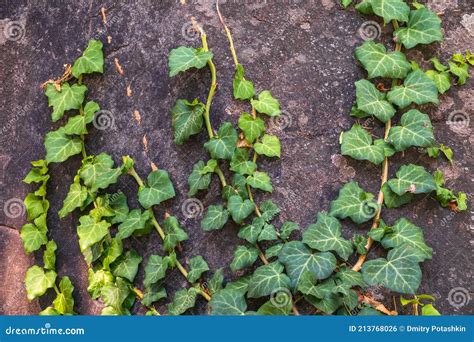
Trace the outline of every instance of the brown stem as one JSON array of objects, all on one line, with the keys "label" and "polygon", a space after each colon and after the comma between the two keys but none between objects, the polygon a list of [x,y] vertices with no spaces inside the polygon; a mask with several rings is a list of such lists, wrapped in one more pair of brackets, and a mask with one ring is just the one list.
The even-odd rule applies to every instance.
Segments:
[{"label": "brown stem", "polygon": [[375,300],[374,299],[364,295],[361,295],[360,302],[362,302],[372,307],[376,310],[381,312],[387,315],[394,316],[398,315],[397,311],[393,311],[388,309],[381,303]]}]

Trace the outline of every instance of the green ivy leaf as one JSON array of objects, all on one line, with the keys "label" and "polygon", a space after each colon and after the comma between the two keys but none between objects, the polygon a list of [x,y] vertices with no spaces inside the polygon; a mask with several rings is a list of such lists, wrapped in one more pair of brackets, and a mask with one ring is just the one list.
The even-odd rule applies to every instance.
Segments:
[{"label": "green ivy leaf", "polygon": [[273,191],[273,189],[270,178],[266,172],[259,171],[255,171],[252,175],[248,176],[246,180],[247,184],[256,189],[259,189],[264,191],[271,192]]},{"label": "green ivy leaf", "polygon": [[243,269],[250,266],[254,264],[257,259],[259,254],[258,250],[254,247],[250,246],[241,246],[236,247],[238,248],[234,252],[234,256],[232,261],[230,265],[231,270],[235,272],[235,271]]},{"label": "green ivy leaf", "polygon": [[265,254],[265,258],[270,259],[274,257],[277,257],[282,248],[284,244],[280,243],[272,246],[266,249]]},{"label": "green ivy leaf", "polygon": [[341,153],[357,160],[367,160],[377,165],[383,161],[385,157],[383,140],[378,138],[373,145],[372,137],[360,124],[354,124],[350,130],[343,133],[341,137]]},{"label": "green ivy leaf", "polygon": [[239,224],[252,213],[256,206],[249,200],[243,200],[239,195],[234,195],[229,198],[228,202],[227,207],[235,223]]},{"label": "green ivy leaf", "polygon": [[197,48],[197,49],[189,47],[182,46],[177,48],[170,51],[169,56],[168,64],[169,68],[169,77],[173,77],[179,73],[187,70],[193,68],[202,69],[213,57],[212,51],[206,51],[202,48]]},{"label": "green ivy leaf", "polygon": [[274,226],[266,223],[263,228],[258,237],[258,241],[271,241],[276,240],[278,239],[278,235]]},{"label": "green ivy leaf", "polygon": [[465,84],[469,76],[468,68],[468,64],[464,63],[465,62],[460,63],[456,63],[451,61],[448,62],[449,66],[449,69],[450,73],[454,75],[458,78],[457,83],[457,85],[461,85]]},{"label": "green ivy leaf", "polygon": [[101,41],[97,40],[90,40],[87,47],[84,51],[81,57],[78,58],[74,63],[71,70],[74,77],[79,78],[83,74],[89,74],[95,72],[103,73],[104,58],[102,49],[103,45]]},{"label": "green ivy leaf", "polygon": [[241,64],[237,64],[235,73],[233,81],[233,92],[234,98],[242,100],[247,100],[253,98],[255,94],[254,87],[253,83],[245,79],[244,74],[245,73],[244,68]]},{"label": "green ivy leaf", "polygon": [[89,101],[85,106],[83,115],[77,115],[73,117],[69,118],[68,122],[64,127],[65,133],[69,135],[79,135],[88,133],[87,128],[87,124],[91,123],[94,119],[95,113],[100,110],[99,105],[93,101]]},{"label": "green ivy leaf", "polygon": [[352,181],[344,185],[339,192],[338,198],[331,202],[330,215],[343,219],[349,217],[356,223],[359,224],[366,222],[372,218],[380,208],[374,199],[373,195],[365,192],[362,188],[360,188],[357,182]]},{"label": "green ivy leaf", "polygon": [[230,315],[234,316],[239,315],[244,315],[247,308],[247,305],[245,299],[245,292],[240,291],[233,289],[227,289],[227,288],[219,291],[213,295],[209,305],[211,309],[211,315]]},{"label": "green ivy leaf", "polygon": [[379,16],[383,18],[385,24],[389,23],[392,20],[396,20],[402,22],[407,22],[410,11],[410,7],[402,0],[370,0],[371,7],[374,13]]},{"label": "green ivy leaf", "polygon": [[55,270],[56,259],[56,255],[55,253],[57,249],[57,246],[53,239],[47,242],[45,250],[43,254],[43,258],[44,268],[48,270]]},{"label": "green ivy leaf", "polygon": [[432,248],[426,245],[423,236],[423,230],[403,217],[395,222],[387,234],[386,233],[381,241],[384,248],[396,248],[405,244],[410,246],[418,256],[417,261],[421,262],[432,257]]},{"label": "green ivy leaf", "polygon": [[248,285],[250,281],[251,275],[246,275],[232,282],[227,283],[225,289],[227,290],[231,290],[236,291],[242,294],[244,296],[248,289]]},{"label": "green ivy leaf", "polygon": [[290,236],[293,231],[298,231],[299,229],[299,225],[296,223],[291,221],[288,221],[284,222],[280,230],[280,235],[281,239],[285,240],[289,239]]},{"label": "green ivy leaf", "polygon": [[456,206],[452,209],[457,212],[467,210],[467,196],[464,192],[459,192],[457,197],[452,190],[443,187],[445,182],[443,173],[438,170],[434,174],[434,178],[436,185],[436,200],[440,203],[442,207],[451,207]]},{"label": "green ivy leaf", "polygon": [[284,291],[280,291],[275,294],[272,298],[261,306],[257,311],[257,315],[265,315],[270,316],[268,315],[279,316],[288,316],[292,309],[292,299],[290,293]]},{"label": "green ivy leaf", "polygon": [[74,299],[72,295],[74,287],[68,276],[64,276],[61,280],[59,284],[59,288],[60,292],[57,295],[53,302],[53,306],[56,311],[60,314],[64,315],[69,314],[74,314]]},{"label": "green ivy leaf", "polygon": [[265,132],[265,124],[263,120],[258,117],[254,118],[249,114],[244,112],[239,118],[238,123],[239,128],[244,132],[245,138],[249,143],[253,143],[255,140],[261,136],[261,134]]},{"label": "green ivy leaf", "polygon": [[80,138],[76,137],[72,137],[67,135],[63,127],[62,127],[57,130],[47,133],[45,139],[44,145],[46,150],[46,156],[45,158],[48,163],[59,163],[63,162],[72,156],[81,153],[82,148],[83,144]]},{"label": "green ivy leaf", "polygon": [[27,270],[25,277],[25,285],[27,293],[28,300],[30,301],[34,299],[43,295],[48,289],[53,287],[57,276],[56,272],[52,270],[46,271],[42,268],[36,265],[34,265]]},{"label": "green ivy leaf", "polygon": [[402,246],[389,251],[387,258],[379,258],[374,260],[366,261],[362,268],[362,274],[365,282],[371,286],[376,285],[382,285],[396,292],[408,294],[415,294],[421,282],[421,271],[417,261],[417,253],[413,251],[412,247],[403,244]]},{"label": "green ivy leaf", "polygon": [[157,283],[165,277],[169,264],[169,257],[167,256],[163,257],[158,255],[151,255],[148,259],[147,264],[145,267],[145,272],[144,285],[148,288]]},{"label": "green ivy leaf", "polygon": [[193,170],[188,179],[188,183],[189,187],[188,196],[194,196],[199,190],[203,190],[208,189],[209,185],[211,181],[211,174],[202,172],[206,166],[203,161],[200,160],[193,166]]},{"label": "green ivy leaf", "polygon": [[266,222],[268,222],[274,219],[280,212],[280,210],[276,204],[271,200],[267,200],[262,202],[260,206],[261,216]]},{"label": "green ivy leaf", "polygon": [[143,299],[141,300],[142,304],[146,306],[150,306],[155,302],[159,301],[159,300],[167,297],[167,293],[165,289],[161,287],[157,284],[153,284],[151,287],[147,288],[146,292],[144,295]]},{"label": "green ivy leaf", "polygon": [[122,240],[116,237],[115,237],[113,238],[112,238],[105,253],[105,258],[104,258],[102,263],[103,267],[104,268],[108,270],[110,269],[110,264],[112,263],[120,257],[123,253],[123,245]]},{"label": "green ivy leaf", "polygon": [[200,278],[203,273],[209,271],[209,267],[207,263],[203,258],[203,257],[199,255],[194,257],[190,260],[190,270],[188,274],[188,280],[191,284],[195,282]]},{"label": "green ivy leaf", "polygon": [[303,234],[303,242],[312,248],[323,252],[330,251],[336,251],[345,261],[352,254],[353,250],[351,241],[347,240],[342,237],[340,222],[335,218],[324,213],[319,213],[316,224],[311,224]]},{"label": "green ivy leaf", "polygon": [[270,295],[276,291],[289,288],[290,284],[290,279],[287,275],[283,273],[284,269],[284,266],[278,262],[274,262],[267,265],[261,266],[255,270],[250,280],[248,290],[248,298],[257,298]]},{"label": "green ivy leaf", "polygon": [[137,273],[139,265],[143,259],[135,250],[130,250],[125,255],[121,255],[111,266],[112,274],[117,277],[121,277],[127,279],[133,283]]},{"label": "green ivy leaf", "polygon": [[176,217],[172,216],[168,216],[163,222],[163,226],[165,234],[165,238],[163,243],[163,247],[169,252],[174,250],[180,242],[187,240],[189,238],[187,234],[181,227]]},{"label": "green ivy leaf", "polygon": [[386,99],[386,94],[378,91],[374,84],[369,81],[365,80],[360,80],[355,83],[356,87],[356,97],[357,105],[358,109],[376,117],[376,118],[385,123],[386,122],[393,117],[396,111],[390,103]]},{"label": "green ivy leaf", "polygon": [[124,311],[122,306],[128,297],[130,293],[130,289],[126,281],[118,277],[115,282],[116,283],[111,282],[104,285],[101,291],[101,298],[106,305],[112,307],[117,314],[123,314]]},{"label": "green ivy leaf", "polygon": [[361,13],[367,15],[373,15],[374,13],[372,9],[371,2],[373,0],[361,0],[363,1],[355,5],[356,10],[357,10]]},{"label": "green ivy leaf", "polygon": [[122,223],[128,217],[129,209],[126,196],[123,192],[120,191],[111,195],[110,194],[108,208],[113,215],[111,222],[113,224]]},{"label": "green ivy leaf", "polygon": [[73,109],[79,109],[84,100],[84,95],[87,90],[87,86],[75,84],[71,86],[67,83],[62,83],[60,91],[57,91],[53,84],[49,84],[46,88],[45,94],[48,98],[48,103],[49,107],[53,107],[52,118],[53,122],[57,121],[63,117],[65,111]]},{"label": "green ivy leaf", "polygon": [[172,303],[168,304],[168,313],[171,315],[181,315],[189,309],[194,307],[197,295],[197,290],[194,288],[190,288],[188,289],[183,289],[176,292]]},{"label": "green ivy leaf", "polygon": [[345,7],[343,8],[346,8],[354,1],[352,0],[341,0],[341,4]]},{"label": "green ivy leaf", "polygon": [[237,133],[231,123],[225,122],[219,129],[216,136],[212,138],[204,144],[205,149],[208,151],[213,159],[225,159],[230,160],[236,148],[236,144],[238,139]]},{"label": "green ivy leaf", "polygon": [[237,236],[248,241],[249,243],[254,244],[256,243],[259,236],[265,224],[265,222],[261,217],[257,217],[253,219],[252,223],[241,228]]},{"label": "green ivy leaf", "polygon": [[393,192],[400,196],[408,192],[413,194],[428,193],[436,189],[436,185],[434,181],[433,176],[429,173],[421,166],[410,164],[401,166],[399,170],[396,173],[397,178],[388,180],[388,184]]},{"label": "green ivy leaf", "polygon": [[440,94],[444,94],[446,91],[450,89],[451,85],[451,77],[449,73],[447,72],[438,72],[434,70],[429,70],[424,73],[435,83],[435,84]]},{"label": "green ivy leaf", "polygon": [[270,91],[266,90],[261,92],[258,96],[258,100],[254,99],[251,100],[251,105],[255,108],[257,112],[269,115],[270,116],[279,116],[281,113],[279,101],[273,97]]},{"label": "green ivy leaf", "polygon": [[135,209],[130,211],[126,220],[119,225],[118,230],[116,237],[120,239],[124,239],[129,237],[135,232],[133,231],[139,230],[145,228],[145,224],[150,218],[150,212],[148,211],[141,212],[141,209]]},{"label": "green ivy leaf", "polygon": [[79,184],[79,182],[75,182],[70,185],[69,191],[65,199],[64,199],[62,207],[58,214],[59,218],[63,218],[73,211],[77,208],[82,207],[82,206],[86,200],[88,195],[87,188]]},{"label": "green ivy leaf", "polygon": [[292,287],[295,288],[299,282],[301,277],[304,272],[309,271],[317,279],[324,279],[331,275],[336,267],[336,258],[332,253],[328,252],[314,253],[303,243],[299,241],[291,241],[284,245],[278,256],[278,260],[285,265],[286,270],[291,279]]},{"label": "green ivy leaf", "polygon": [[382,191],[384,195],[384,203],[387,208],[397,208],[403,205],[411,202],[413,198],[413,194],[411,193],[406,193],[400,196],[391,190],[390,186],[386,183],[382,186]]},{"label": "green ivy leaf", "polygon": [[30,253],[39,249],[43,245],[45,245],[48,241],[46,234],[46,232],[39,229],[33,224],[28,223],[23,226],[21,230],[20,236],[23,242],[24,249],[26,253]]},{"label": "green ivy leaf", "polygon": [[212,296],[223,288],[224,276],[224,270],[223,268],[219,268],[214,272],[213,276],[209,280],[207,284],[207,288],[209,292],[210,295]]},{"label": "green ivy leaf", "polygon": [[147,209],[164,201],[173,198],[175,195],[175,191],[172,183],[170,179],[167,171],[163,170],[155,170],[148,175],[147,180],[147,185],[145,188],[141,189],[138,195],[138,199],[140,203],[143,207]]},{"label": "green ivy leaf", "polygon": [[270,157],[276,157],[280,158],[281,152],[280,140],[277,136],[273,136],[271,135],[265,134],[262,139],[261,142],[257,142],[254,146],[254,150],[260,155],[264,155]]},{"label": "green ivy leaf", "polygon": [[439,104],[438,95],[438,91],[434,82],[424,73],[420,70],[415,70],[410,73],[404,81],[404,84],[400,86],[396,86],[389,91],[387,95],[387,99],[398,106],[402,109],[413,103],[420,105],[430,103]]},{"label": "green ivy leaf", "polygon": [[44,200],[40,197],[32,193],[30,193],[25,197],[24,202],[24,204],[26,208],[27,214],[27,218],[30,222],[31,221],[43,214],[47,212],[49,207],[49,202],[46,200]]},{"label": "green ivy leaf", "polygon": [[385,46],[382,44],[378,44],[371,41],[367,41],[361,46],[356,48],[355,56],[362,64],[368,72],[368,77],[371,78],[381,77],[402,79],[406,77],[409,71],[411,71],[411,65],[407,60],[404,54],[398,51],[387,53]]},{"label": "green ivy leaf", "polygon": [[182,99],[178,99],[175,105],[171,110],[173,131],[174,131],[174,142],[178,145],[180,145],[187,141],[191,136],[199,133],[202,131],[203,121],[203,115],[205,108],[204,104],[196,99],[192,102]]},{"label": "green ivy leaf", "polygon": [[221,205],[210,205],[201,223],[201,228],[205,231],[209,231],[221,229],[226,223],[228,219],[229,215],[229,211]]},{"label": "green ivy leaf", "polygon": [[109,232],[108,228],[112,225],[105,221],[96,221],[96,219],[90,216],[86,215],[79,218],[80,225],[77,228],[77,233],[79,237],[79,242],[80,248],[82,252],[89,248],[96,243],[106,236]]},{"label": "green ivy leaf", "polygon": [[230,162],[230,170],[243,175],[248,174],[250,175],[254,173],[258,166],[254,162],[249,160],[249,150],[245,148],[237,148],[234,153]]},{"label": "green ivy leaf", "polygon": [[388,142],[392,144],[397,151],[403,151],[412,146],[421,147],[431,147],[435,142],[432,125],[429,116],[414,109],[402,114],[400,125],[392,127],[389,132],[388,138]]},{"label": "green ivy leaf", "polygon": [[393,33],[398,43],[402,43],[408,50],[419,44],[429,44],[436,41],[443,41],[443,35],[441,29],[441,21],[435,13],[425,8],[410,11],[407,27],[403,27],[398,29]]},{"label": "green ivy leaf", "polygon": [[112,284],[114,281],[114,277],[109,271],[101,269],[95,272],[90,267],[88,270],[88,282],[89,284],[87,289],[92,298],[92,299],[96,299],[100,296],[102,288],[107,284]]},{"label": "green ivy leaf", "polygon": [[347,267],[342,266],[339,271],[336,275],[336,278],[342,281],[343,284],[350,287],[357,286],[364,288],[368,285],[364,282],[363,277],[360,272],[353,271],[353,270]]},{"label": "green ivy leaf", "polygon": [[113,168],[114,162],[110,155],[106,153],[101,153],[98,155],[93,157],[85,162],[81,168],[79,174],[82,179],[87,187],[91,189],[92,192],[95,192],[99,189],[105,189],[112,184],[116,183],[118,178],[121,174],[121,168]]}]

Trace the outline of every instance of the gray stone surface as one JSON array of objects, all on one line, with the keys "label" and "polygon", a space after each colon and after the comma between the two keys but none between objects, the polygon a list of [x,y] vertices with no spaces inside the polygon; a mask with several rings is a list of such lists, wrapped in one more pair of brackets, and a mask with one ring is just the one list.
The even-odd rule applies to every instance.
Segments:
[{"label": "gray stone surface", "polygon": [[[115,128],[102,131],[92,129],[86,140],[88,153],[108,151],[118,163],[122,155],[130,155],[136,160],[139,173],[144,177],[151,169],[150,162],[170,171],[178,196],[156,211],[160,220],[166,210],[179,217],[192,239],[183,245],[182,259],[199,254],[203,255],[213,269],[229,265],[235,247],[239,242],[236,226],[228,225],[221,231],[205,234],[199,227],[198,220],[185,218],[180,207],[186,198],[187,178],[195,161],[207,157],[201,146],[206,139],[204,132],[182,147],[173,145],[169,111],[177,98],[205,99],[210,81],[207,69],[168,79],[167,74],[167,54],[171,49],[183,44],[197,46],[199,41],[182,33],[193,15],[205,27],[210,47],[214,51],[219,86],[212,109],[212,121],[215,128],[225,120],[236,121],[240,112],[248,109],[245,103],[232,100],[231,85],[233,66],[225,35],[211,1],[188,1],[187,6],[175,1],[22,1],[4,0],[0,5],[0,27],[13,20],[24,26],[23,37],[15,42],[0,36],[0,97],[1,119],[0,175],[2,207],[11,198],[23,198],[31,187],[20,182],[29,168],[29,162],[44,156],[43,135],[59,125],[51,123],[47,102],[39,87],[42,82],[61,75],[64,63],[71,63],[85,46],[88,39],[97,38],[104,42],[106,58],[105,74],[84,78],[89,90],[88,96],[114,115]],[[369,19],[352,10],[344,11],[336,0],[255,2],[227,0],[221,7],[233,34],[240,62],[246,67],[248,78],[254,81],[258,90],[270,89],[282,104],[287,124],[273,127],[272,132],[280,136],[282,143],[282,159],[261,161],[261,167],[272,175],[274,186],[273,195],[257,196],[259,200],[271,197],[282,209],[281,220],[292,219],[304,227],[313,222],[318,211],[326,210],[344,182],[353,178],[369,191],[377,192],[381,168],[339,156],[338,138],[341,131],[349,128],[354,121],[348,114],[355,97],[354,82],[366,75],[353,58],[353,49],[362,41],[357,29]],[[461,286],[472,293],[472,213],[453,214],[449,210],[440,208],[430,195],[416,201],[416,205],[382,212],[389,224],[402,215],[424,228],[427,241],[434,251],[433,259],[422,264],[423,280],[419,292],[437,296],[436,305],[443,314],[474,314],[473,300],[462,306],[451,306],[448,299],[450,291]],[[393,174],[402,162],[418,162],[432,170],[438,166],[446,173],[449,187],[473,194],[472,124],[457,130],[445,124],[450,114],[458,109],[471,118],[474,108],[474,82],[471,78],[465,86],[453,89],[443,96],[441,107],[426,106],[422,109],[431,114],[439,141],[454,148],[456,162],[451,166],[444,160],[437,162],[412,150],[393,158],[389,175]],[[86,290],[87,278],[86,267],[79,250],[75,231],[78,219],[78,213],[60,221],[56,214],[80,163],[79,157],[51,168],[52,179],[48,188],[51,210],[48,223],[51,237],[58,242],[58,271],[60,275],[69,275],[76,287],[77,313],[92,314],[100,312],[100,304],[90,300]],[[469,0],[433,1],[428,4],[443,14],[446,41],[409,52],[409,57],[426,66],[428,58],[435,56],[446,58],[454,53],[474,48],[473,2]],[[5,236],[2,230],[2,245],[16,245],[1,252],[0,279],[15,273],[8,286],[20,288],[26,264],[4,267],[7,259],[15,263],[24,257],[15,238]],[[133,240],[129,243],[145,256],[159,251],[159,240],[156,233],[147,238]],[[210,191],[197,195],[205,207],[219,199],[218,184],[214,179]],[[124,178],[113,188],[124,190],[133,206],[136,187],[131,179]],[[26,218],[0,212],[0,223],[20,229]],[[171,293],[185,283],[178,273],[173,271],[166,280]],[[33,307],[24,303],[24,307],[2,306],[2,314],[30,313]],[[348,222],[344,222],[346,236],[367,232],[368,225],[358,228]],[[392,298],[388,292],[378,293],[374,293],[391,306]],[[120,76],[113,65],[116,57],[126,72]],[[102,6],[107,8],[107,25],[102,24],[100,12]],[[0,302],[10,303],[9,292],[1,291]],[[390,37],[390,26],[382,27],[382,37]],[[52,298],[47,296],[39,301],[42,307],[48,305]],[[205,304],[201,302],[194,314],[205,312]],[[135,122],[133,112],[140,111],[141,124]],[[376,247],[370,254],[370,258],[383,254]],[[148,153],[144,152],[143,136],[148,140]],[[128,84],[133,92],[132,98],[125,95]],[[226,267],[226,280],[234,276]],[[113,38],[110,44],[105,43],[109,34]]]}]

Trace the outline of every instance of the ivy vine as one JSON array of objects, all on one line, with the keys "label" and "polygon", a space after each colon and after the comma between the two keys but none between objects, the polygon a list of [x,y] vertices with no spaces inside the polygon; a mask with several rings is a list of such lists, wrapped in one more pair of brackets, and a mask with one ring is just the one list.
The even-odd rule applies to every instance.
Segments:
[{"label": "ivy vine", "polygon": [[[451,163],[453,151],[436,140],[430,116],[417,109],[415,105],[439,104],[439,95],[449,90],[453,84],[462,85],[467,81],[469,65],[474,65],[474,55],[454,54],[445,66],[436,56],[430,59],[434,69],[424,70],[415,62],[408,59],[402,50],[443,40],[441,21],[437,15],[415,1],[410,5],[401,0],[363,0],[354,6],[360,13],[379,16],[385,24],[392,23],[394,49],[372,41],[366,41],[355,50],[355,56],[367,73],[367,78],[355,82],[356,100],[350,114],[357,122],[340,136],[341,154],[357,160],[381,166],[381,181],[378,195],[367,192],[355,181],[345,183],[326,211],[318,213],[316,221],[305,229],[300,238],[296,238],[299,225],[291,220],[277,226],[276,219],[281,211],[272,200],[256,201],[255,192],[266,194],[273,192],[271,177],[257,163],[262,158],[281,158],[280,138],[267,132],[268,119],[281,116],[281,106],[270,90],[261,89],[246,77],[245,68],[239,62],[231,33],[217,5],[217,12],[227,37],[235,71],[233,82],[233,97],[249,108],[239,116],[236,128],[232,122],[225,122],[215,130],[212,103],[217,90],[217,71],[204,29],[197,23],[192,22],[201,39],[200,47],[180,46],[170,51],[168,63],[170,78],[193,69],[208,68],[210,75],[210,85],[205,103],[198,99],[177,99],[170,113],[175,144],[182,145],[204,130],[208,138],[203,146],[209,155],[209,159],[196,161],[188,178],[188,197],[208,190],[213,176],[219,178],[221,199],[208,207],[200,224],[205,232],[220,230],[231,220],[239,227],[238,236],[243,241],[235,250],[230,270],[239,276],[233,282],[224,282],[224,269],[218,269],[204,281],[209,266],[201,255],[194,256],[184,263],[180,245],[190,238],[175,216],[167,212],[161,221],[153,209],[176,195],[169,172],[154,167],[145,180],[140,177],[130,156],[124,156],[119,167],[106,151],[94,156],[87,153],[85,140],[90,124],[96,122],[101,110],[97,102],[86,100],[87,87],[83,82],[83,75],[103,73],[104,58],[101,41],[91,40],[83,53],[61,77],[44,84],[53,122],[61,121],[65,124],[45,135],[45,158],[34,162],[23,182],[39,184],[37,189],[27,195],[24,201],[29,222],[20,230],[26,253],[43,251],[43,264],[30,267],[26,273],[25,284],[29,301],[42,296],[51,288],[56,292],[56,299],[39,314],[56,315],[74,314],[73,284],[67,276],[58,279],[55,266],[57,245],[47,234],[49,164],[65,162],[78,154],[83,158],[58,215],[61,219],[74,212],[81,213],[77,227],[78,243],[88,268],[89,295],[105,304],[101,314],[112,315],[130,314],[132,306],[140,302],[150,315],[161,315],[154,305],[162,304],[167,295],[164,281],[167,271],[176,268],[189,284],[176,292],[167,306],[166,314],[179,315],[194,307],[199,297],[209,302],[210,313],[214,315],[301,315],[299,313],[352,315],[397,314],[366,294],[369,286],[381,286],[412,298],[400,298],[402,305],[412,305],[415,315],[421,305],[422,314],[439,314],[433,305],[434,297],[417,293],[422,277],[420,263],[432,257],[432,248],[425,243],[422,229],[403,216],[390,224],[382,219],[383,211],[412,203],[421,194],[433,194],[442,206],[457,211],[467,210],[466,195],[444,187],[444,175],[438,170],[432,173],[416,163],[403,165],[397,170],[390,170],[390,158],[397,153],[408,153],[415,146],[434,158],[444,155]],[[128,247],[127,239],[151,234],[157,232],[163,253],[149,256],[144,264],[144,284],[136,284],[136,276],[143,259],[139,252]],[[139,208],[131,209],[123,192],[106,192],[126,174],[136,180]],[[342,236],[342,227],[346,219],[362,227],[371,225],[366,234],[355,234],[350,240]],[[378,136],[359,123],[360,118],[375,117],[383,126],[383,134]],[[366,260],[374,243],[386,250],[386,257]],[[248,299],[264,298],[263,304],[251,311]],[[74,114],[64,123],[65,112]],[[342,0],[347,8],[354,1]]]}]

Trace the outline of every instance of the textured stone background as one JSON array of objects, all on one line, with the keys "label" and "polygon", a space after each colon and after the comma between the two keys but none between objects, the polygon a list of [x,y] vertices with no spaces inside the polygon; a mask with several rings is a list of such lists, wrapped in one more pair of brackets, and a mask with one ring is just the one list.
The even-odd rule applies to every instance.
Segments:
[{"label": "textured stone background", "polygon": [[[177,191],[177,197],[156,210],[161,220],[165,209],[179,217],[192,239],[185,244],[181,259],[202,253],[213,269],[229,265],[237,243],[237,227],[228,224],[223,230],[209,234],[202,232],[196,219],[186,219],[180,209],[187,192],[186,180],[194,162],[206,157],[201,145],[206,137],[203,133],[181,148],[173,144],[169,111],[177,98],[197,98],[205,100],[210,79],[206,69],[169,79],[167,75],[167,55],[171,49],[183,44],[198,46],[199,41],[182,33],[193,14],[204,26],[217,65],[219,86],[212,110],[214,128],[225,120],[236,121],[241,111],[248,110],[244,103],[233,101],[231,95],[232,61],[223,30],[219,23],[212,1],[188,1],[187,6],[175,1],[25,1],[1,0],[0,5],[1,28],[11,20],[19,21],[24,27],[22,40],[10,41],[0,34],[0,97],[1,119],[0,175],[2,208],[9,199],[22,198],[32,189],[21,182],[29,167],[29,161],[43,158],[43,134],[59,125],[51,123],[47,102],[39,87],[43,81],[62,75],[63,64],[72,62],[84,48],[88,39],[95,38],[104,42],[109,34],[113,42],[104,44],[106,59],[104,76],[95,75],[84,79],[89,88],[88,96],[114,115],[115,127],[104,131],[92,130],[86,141],[89,153],[108,151],[118,163],[122,155],[130,154],[136,160],[139,173],[144,177],[151,169],[151,162],[169,171]],[[232,31],[240,61],[258,90],[269,89],[280,99],[287,123],[271,130],[282,139],[282,159],[262,161],[261,166],[273,177],[274,191],[270,197],[282,208],[281,220],[291,219],[301,224],[302,228],[313,222],[318,211],[326,210],[344,182],[353,178],[371,192],[378,192],[380,169],[369,164],[344,158],[339,155],[338,137],[341,131],[349,128],[354,121],[348,114],[355,98],[354,82],[366,75],[353,58],[354,48],[362,42],[358,29],[364,22],[375,18],[364,17],[353,10],[344,11],[337,0],[291,1],[226,1],[221,8]],[[452,288],[463,287],[472,293],[472,226],[472,210],[457,215],[439,207],[431,195],[417,200],[415,205],[382,213],[389,224],[402,215],[424,228],[427,241],[434,251],[433,259],[422,264],[423,278],[420,292],[437,296],[436,305],[443,314],[474,314],[473,300],[460,306],[449,305],[448,296]],[[434,161],[413,150],[394,158],[389,170],[392,176],[402,162],[418,162],[432,170],[439,167],[446,173],[449,187],[473,194],[472,122],[459,130],[445,124],[451,112],[461,111],[471,118],[474,110],[474,82],[471,78],[465,86],[453,89],[443,96],[441,107],[426,106],[422,109],[431,114],[438,140],[454,148],[455,162],[452,167],[444,160]],[[60,275],[69,275],[76,287],[75,295],[78,314],[94,314],[100,312],[101,304],[90,300],[86,290],[87,277],[85,264],[79,251],[76,234],[77,214],[61,220],[55,215],[80,164],[79,157],[51,167],[52,178],[48,190],[52,207],[49,216],[50,235],[58,244],[58,270]],[[0,314],[25,314],[38,312],[38,302],[27,304],[22,282],[26,267],[41,256],[25,256],[17,232],[25,222],[25,217],[9,218],[0,210]],[[474,49],[474,6],[471,0],[431,1],[428,6],[443,14],[446,41],[408,53],[425,67],[430,56],[446,58],[456,52]],[[159,251],[159,239],[155,233],[148,238],[136,239],[129,243],[145,256]],[[114,190],[122,189],[128,196],[133,207],[136,187],[130,178],[122,178]],[[215,179],[209,192],[198,195],[205,207],[219,199],[218,184]],[[183,278],[175,271],[165,279],[171,292],[184,285]],[[367,232],[369,224],[359,228],[345,221],[345,236]],[[373,289],[374,294],[392,306],[391,294]],[[114,66],[115,57],[119,60],[126,74],[120,77]],[[101,6],[107,7],[107,26],[102,23],[100,13]],[[382,40],[390,36],[391,27],[382,27]],[[47,296],[39,301],[42,308],[49,304],[53,297]],[[141,125],[134,120],[133,113],[137,109],[141,115]],[[192,313],[206,312],[202,301]],[[143,150],[143,136],[148,140],[148,154]],[[370,254],[371,258],[384,254],[376,248]],[[132,87],[133,97],[125,96],[127,85]],[[234,277],[226,267],[226,280]]]}]

